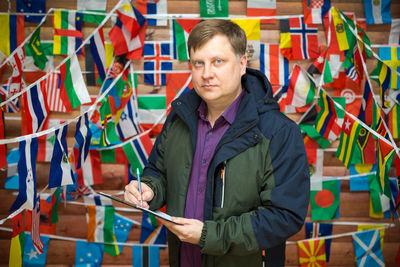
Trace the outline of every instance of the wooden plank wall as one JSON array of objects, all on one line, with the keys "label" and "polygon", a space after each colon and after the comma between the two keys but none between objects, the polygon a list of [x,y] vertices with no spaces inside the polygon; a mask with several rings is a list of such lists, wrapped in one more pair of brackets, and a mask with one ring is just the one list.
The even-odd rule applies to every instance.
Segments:
[{"label": "wooden plank wall", "polygon": [[[349,182],[343,180],[341,184],[340,205],[340,219],[333,220],[340,222],[391,222],[387,219],[369,219],[369,192],[349,192]],[[84,206],[61,204],[59,208],[59,221],[56,226],[56,235],[78,238],[86,238],[87,229]],[[47,257],[48,266],[73,265],[75,260],[75,242],[56,240],[51,240]],[[329,266],[354,266],[354,251],[351,236],[333,239]],[[124,189],[124,166],[120,164],[108,164],[102,163],[102,167],[104,184],[94,186],[94,189],[114,193]],[[387,230],[385,234],[383,252],[385,263],[389,266],[394,266],[395,256],[399,247],[400,239],[400,228],[397,222],[396,226]],[[200,10],[198,0],[168,0],[168,14],[198,14]],[[333,151],[324,151],[324,167],[323,174],[327,176],[340,176],[347,175],[348,171],[336,157]],[[0,173],[0,218],[4,218],[9,215],[8,211],[16,196],[15,192],[3,189],[7,171],[3,170]],[[387,44],[390,27],[389,23],[384,25],[368,25],[367,32],[372,44]],[[294,15],[303,13],[302,1],[296,0],[277,0],[277,15]],[[345,12],[355,12],[357,17],[365,17],[362,1],[356,0],[332,0],[332,5]],[[130,247],[123,249],[122,254],[116,257],[104,254],[103,265],[132,265],[132,252]],[[279,43],[279,22],[275,24],[261,25],[261,42]],[[6,114],[6,138],[12,138],[20,135],[20,114]],[[5,266],[8,262],[11,233],[0,230],[0,263]],[[146,36],[147,40],[170,40],[169,27],[148,27]],[[39,191],[48,183],[49,163],[37,163],[37,185]],[[229,11],[231,15],[246,15],[246,0],[241,0],[229,1]],[[59,8],[76,9],[76,0],[47,0],[47,8]],[[296,244],[288,244],[286,266],[298,266],[298,249]],[[42,28],[41,40],[52,40],[52,23],[49,19]],[[333,225],[333,235],[355,231],[357,226]],[[66,119],[76,117],[79,113],[79,108],[70,113],[51,113],[51,119]],[[138,241],[140,234],[140,226],[134,226],[128,238],[129,242]],[[143,83],[143,77],[139,74],[139,94],[150,92],[153,88]],[[400,17],[400,2],[392,0],[392,15],[395,19]],[[140,213],[119,212],[139,222],[142,218]],[[68,133],[68,146],[72,147],[75,126],[73,124]],[[174,61],[174,69],[184,70],[188,69],[187,63]],[[304,228],[289,239],[292,241],[303,239],[305,235]],[[160,253],[161,265],[168,265],[167,249]],[[319,38],[320,44],[326,44],[325,34],[320,24],[319,29]],[[30,23],[26,23],[24,34],[28,35],[36,26]],[[8,1],[0,1],[0,11],[8,12]],[[376,61],[370,58],[367,63],[369,72],[375,67]],[[118,0],[107,0],[107,11],[111,10]],[[143,60],[134,62],[135,70],[142,70]],[[88,87],[90,95],[98,94],[99,87]],[[297,63],[307,68],[311,61],[305,60]],[[259,61],[251,61],[248,65],[258,69]],[[301,114],[290,114],[289,117],[296,121],[300,118]],[[93,28],[85,27],[84,36],[88,36]],[[110,23],[106,23],[105,37],[110,29]],[[11,12],[15,12],[15,1],[11,2]],[[61,61],[62,57],[55,57],[55,66]],[[13,226],[8,220],[3,226],[9,227]],[[339,142],[335,142],[329,147],[336,148]],[[378,92],[377,84],[374,82],[374,92]],[[84,60],[80,59],[82,69],[84,69]],[[8,150],[18,145],[9,144]],[[311,221],[310,210],[306,221]],[[159,93],[164,93],[166,88],[162,87]],[[295,62],[289,62],[291,70]]]}]

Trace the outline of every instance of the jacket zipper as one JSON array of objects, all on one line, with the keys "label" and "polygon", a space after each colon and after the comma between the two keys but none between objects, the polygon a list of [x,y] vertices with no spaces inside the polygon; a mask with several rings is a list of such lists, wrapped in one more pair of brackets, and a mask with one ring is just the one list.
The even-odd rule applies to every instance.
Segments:
[{"label": "jacket zipper", "polygon": [[223,208],[224,206],[224,197],[225,185],[226,169],[226,159],[223,164],[223,169],[221,171],[222,190],[221,191],[221,201],[220,208]]}]

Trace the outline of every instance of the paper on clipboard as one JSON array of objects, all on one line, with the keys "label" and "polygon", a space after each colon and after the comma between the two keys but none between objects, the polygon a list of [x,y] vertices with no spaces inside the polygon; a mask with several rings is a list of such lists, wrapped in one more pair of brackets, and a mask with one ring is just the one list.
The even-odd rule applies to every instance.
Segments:
[{"label": "paper on clipboard", "polygon": [[110,195],[102,192],[98,192],[98,194],[99,194],[106,197],[111,199],[129,206],[140,210],[147,213],[151,214],[164,220],[177,224],[180,224],[173,221],[171,216],[163,212],[159,211],[153,211],[139,206],[128,202],[116,197]]}]

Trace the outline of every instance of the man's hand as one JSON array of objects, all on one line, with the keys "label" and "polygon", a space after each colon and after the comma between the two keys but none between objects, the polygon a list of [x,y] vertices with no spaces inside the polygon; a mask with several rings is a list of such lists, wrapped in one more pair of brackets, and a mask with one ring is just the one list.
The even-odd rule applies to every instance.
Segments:
[{"label": "man's hand", "polygon": [[176,224],[160,219],[167,228],[172,232],[182,241],[190,243],[197,245],[199,243],[204,223],[202,221],[195,219],[189,219],[178,217],[172,217],[173,221],[180,224]]},{"label": "man's hand", "polygon": [[[129,184],[125,186],[125,190],[124,197],[125,200],[137,205],[140,205],[140,201],[141,197],[138,188],[138,182],[134,180],[129,183]],[[142,195],[143,204],[142,208],[149,208],[148,202],[152,200],[154,196],[154,193],[152,189],[144,183],[141,183]]]}]

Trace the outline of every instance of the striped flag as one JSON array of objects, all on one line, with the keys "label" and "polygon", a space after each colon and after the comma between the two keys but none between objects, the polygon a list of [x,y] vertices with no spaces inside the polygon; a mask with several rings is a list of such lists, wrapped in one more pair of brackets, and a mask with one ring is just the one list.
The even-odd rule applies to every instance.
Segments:
[{"label": "striped flag", "polygon": [[91,100],[86,87],[77,56],[75,55],[70,58],[60,67],[61,77],[61,97],[65,106],[68,111],[79,106],[79,105],[91,102]]},{"label": "striped flag", "polygon": [[145,71],[154,71],[154,73],[144,73],[144,82],[157,86],[166,85],[166,73],[162,73],[158,71],[171,71],[173,66],[172,60],[173,56],[172,54],[171,43],[168,41],[151,41],[145,42],[143,51],[144,67],[143,67]]},{"label": "striped flag", "polygon": [[133,245],[132,249],[133,253],[133,261],[132,266],[135,267],[157,267],[160,265],[159,258],[159,247],[157,246],[151,246]]},{"label": "striped flag", "polygon": [[124,140],[128,138],[138,134],[141,132],[139,122],[139,116],[137,100],[136,93],[133,89],[133,93],[127,104],[120,115],[116,128],[118,135],[121,140]]},{"label": "striped flag", "polygon": [[88,112],[84,114],[84,115],[80,117],[76,125],[75,139],[77,146],[79,153],[78,151],[78,156],[76,159],[76,168],[79,169],[84,162],[88,154],[90,143],[91,136],[91,132],[89,126]]},{"label": "striped flag", "polygon": [[[81,168],[76,169],[77,177],[77,182],[80,187],[103,183],[102,176],[102,170],[101,165],[100,154],[98,150],[90,149],[89,150],[88,154]],[[73,149],[75,160],[79,155],[78,150],[75,146]]]},{"label": "striped flag", "polygon": [[45,100],[47,99],[46,94],[44,91],[44,85],[43,81],[36,84],[32,87],[26,93],[22,95],[22,104],[24,108],[22,111],[22,125],[24,126],[22,130],[24,134],[29,134],[38,132],[42,130],[45,123],[48,118],[49,113],[49,109]]},{"label": "striped flag", "polygon": [[[45,89],[47,97],[47,103],[49,107],[50,111],[59,112],[67,112],[67,110],[64,104],[60,94],[61,90],[60,88],[61,86],[61,81],[60,74],[58,73],[52,72],[52,73],[48,75],[45,79]],[[72,110],[68,110],[69,113]]]},{"label": "striped flag", "polygon": [[[322,236],[328,236],[332,234],[333,225],[330,223],[322,223],[310,222],[306,222],[305,224],[306,238],[318,238]],[[329,261],[330,251],[331,239],[325,239],[325,245],[326,259],[328,263]]]},{"label": "striped flag", "polygon": [[91,37],[90,42],[90,47],[92,56],[98,72],[101,81],[105,81],[104,80],[106,76],[106,51],[104,41],[103,29],[101,28]]},{"label": "striped flag", "polygon": [[358,137],[362,127],[358,122],[346,114],[345,116],[341,134],[340,137],[340,141],[339,146],[336,152],[336,157],[343,162],[343,163],[348,169],[352,161],[353,153],[355,148],[357,144]]},{"label": "striped flag", "polygon": [[[115,241],[114,228],[114,218],[115,210],[113,206],[88,205],[86,208],[87,214],[86,214],[88,230],[87,234],[87,238],[88,242],[107,242],[112,243]],[[111,245],[105,245],[105,249],[113,249]]]},{"label": "striped flag", "polygon": [[[0,168],[3,168],[8,165],[6,151],[6,146],[7,145],[4,144],[0,145]],[[0,139],[4,139],[4,134],[5,130],[4,123],[4,114],[2,109],[0,107]]]},{"label": "striped flag", "polygon": [[380,139],[378,139],[377,150],[377,166],[376,177],[379,182],[381,193],[382,193],[391,200],[391,195],[389,177],[389,170],[393,159],[394,151],[393,147]]},{"label": "striped flag", "polygon": [[[138,99],[139,119],[141,127],[145,130],[152,128],[153,126],[157,126],[153,131],[154,134],[158,134],[161,130],[163,124],[165,120],[165,118],[160,121],[160,118],[165,115],[166,111],[166,95],[144,94],[142,95],[138,95]],[[158,122],[158,125],[154,125],[154,124]]]},{"label": "striped flag", "polygon": [[[246,13],[248,17],[257,16],[257,17],[264,16],[276,16],[276,0],[247,0],[247,11]],[[271,18],[273,19],[268,19],[262,20],[259,22],[264,23],[275,23],[275,18]]]},{"label": "striped flag", "polygon": [[37,138],[30,139],[28,138],[19,143],[20,158],[18,162],[19,186],[19,192],[17,197],[15,201],[10,209],[10,211],[16,210],[20,208],[24,208],[30,210],[34,209],[34,205],[36,198],[36,160],[38,147]]},{"label": "striped flag", "polygon": [[364,6],[365,15],[367,24],[377,24],[390,23],[392,22],[391,11],[391,0],[363,0]]},{"label": "striped flag", "polygon": [[304,20],[306,24],[320,24],[322,23],[322,19],[326,14],[329,10],[331,6],[331,1],[329,0],[303,0]]},{"label": "striped flag", "polygon": [[54,25],[54,32],[53,51],[54,55],[82,55],[82,49],[76,50],[81,46],[83,37],[82,32],[82,14],[75,11],[55,9],[54,12],[53,27]]},{"label": "striped flag", "polygon": [[305,72],[299,65],[295,64],[290,77],[289,85],[287,91],[286,105],[292,105],[297,107],[301,107],[306,105],[310,103],[314,100],[315,90],[315,85],[313,81],[309,78]]},{"label": "striped flag", "polygon": [[0,50],[4,55],[8,57],[25,39],[24,34],[24,19],[23,15],[19,15],[1,14],[0,17],[0,32],[2,33],[2,37],[0,41]]},{"label": "striped flag", "polygon": [[179,60],[180,61],[185,61],[189,60],[189,55],[187,46],[187,42],[189,34],[194,27],[202,20],[200,19],[174,19],[173,22],[173,26],[174,54],[174,58]]},{"label": "striped flag", "polygon": [[[392,47],[386,46],[388,47],[379,47],[379,56],[380,58],[385,64],[398,72],[400,71],[400,47]],[[391,72],[390,79],[389,88],[393,88],[400,89],[400,79],[396,73],[389,70],[389,69],[387,70]],[[382,87],[384,87],[383,84]]]},{"label": "striped flag", "polygon": [[400,138],[400,118],[399,114],[400,110],[400,105],[395,103],[390,112],[387,116],[388,124],[388,126],[393,138],[397,139]]},{"label": "striped flag", "polygon": [[109,97],[102,100],[102,105],[100,108],[100,115],[102,128],[100,140],[100,146],[103,147],[117,143],[120,141],[115,128],[115,122],[112,116],[110,103],[109,99],[112,97]]},{"label": "striped flag", "polygon": [[32,211],[32,219],[31,232],[33,244],[36,250],[37,254],[41,255],[44,251],[43,250],[44,245],[40,238],[40,228],[39,230],[40,224],[40,198],[39,195],[36,199],[36,203],[34,208]]},{"label": "striped flag", "polygon": [[66,140],[67,130],[67,125],[55,131],[55,141],[53,153],[51,161],[49,179],[49,183],[48,187],[51,188],[62,186],[70,184],[74,184],[74,180],[72,170],[69,162],[68,155],[68,149]]},{"label": "striped flag", "polygon": [[[53,152],[55,141],[55,135],[54,131],[50,133],[49,134],[38,137],[38,152],[37,161],[42,162],[50,162],[53,154]],[[50,129],[56,126],[65,122],[66,121],[55,119],[49,119],[45,125],[44,124],[43,130]]]},{"label": "striped flag", "polygon": [[320,96],[318,100],[318,105],[319,111],[317,117],[315,121],[315,127],[318,132],[326,139],[331,139],[333,138],[329,138],[333,127],[337,119],[337,116],[334,104],[332,98],[331,98],[322,90],[320,90]]},{"label": "striped flag", "polygon": [[391,25],[391,26],[388,43],[390,45],[400,45],[400,19],[393,19]]},{"label": "striped flag", "polygon": [[[150,1],[146,0],[137,0],[137,8],[142,14],[147,15],[164,15],[168,13],[167,10],[167,0]],[[148,18],[147,21],[147,25],[152,26],[167,26],[167,19],[156,19]]]},{"label": "striped flag", "polygon": [[147,160],[153,146],[153,144],[149,136],[149,133],[147,133],[137,137],[123,145],[123,149],[133,169],[139,168],[140,172],[142,172],[144,168],[147,163]]},{"label": "striped flag", "polygon": [[260,71],[264,73],[272,85],[280,85],[284,86],[289,84],[289,61],[284,57],[280,53],[279,44],[262,43],[260,45]]},{"label": "striped flag", "polygon": [[23,225],[22,216],[21,212],[11,218],[12,220],[13,226],[13,230],[10,247],[9,264],[9,266],[22,266],[22,262],[24,254],[25,240],[25,234],[23,230]]}]

